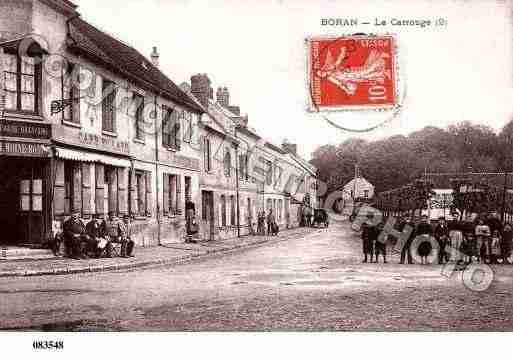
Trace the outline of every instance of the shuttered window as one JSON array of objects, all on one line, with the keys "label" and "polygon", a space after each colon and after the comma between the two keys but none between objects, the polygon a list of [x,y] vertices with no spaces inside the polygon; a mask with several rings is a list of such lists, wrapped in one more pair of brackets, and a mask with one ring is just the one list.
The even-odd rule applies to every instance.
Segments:
[{"label": "shuttered window", "polygon": [[115,120],[116,110],[115,105],[117,90],[114,82],[103,78],[102,85],[102,94],[103,98],[102,105],[102,130],[110,132],[116,132],[116,127]]},{"label": "shuttered window", "polygon": [[163,176],[163,210],[165,215],[174,216],[182,214],[182,204],[183,200],[182,195],[182,191],[181,176],[174,174],[168,174],[166,172]]},{"label": "shuttered window", "polygon": [[63,100],[71,100],[71,104],[68,106],[66,106],[62,112],[62,119],[65,121],[71,122],[79,124],[80,122],[80,89],[78,85],[78,79],[80,75],[80,67],[78,64],[68,63],[63,79],[62,86],[63,84],[63,94],[64,96]]}]

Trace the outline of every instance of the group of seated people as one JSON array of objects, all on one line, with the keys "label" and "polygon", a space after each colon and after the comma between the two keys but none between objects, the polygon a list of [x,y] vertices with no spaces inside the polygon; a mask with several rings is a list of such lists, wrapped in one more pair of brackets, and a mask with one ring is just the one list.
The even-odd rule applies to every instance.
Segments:
[{"label": "group of seated people", "polygon": [[109,218],[105,221],[102,214],[97,214],[85,225],[83,221],[80,217],[80,212],[74,212],[69,219],[64,222],[62,236],[67,249],[67,253],[71,258],[78,259],[84,259],[90,257],[99,258],[103,256],[110,258],[112,257],[115,244],[120,244],[120,257],[133,257],[134,242],[130,237],[130,217],[126,215],[121,222],[114,214],[109,214]]}]

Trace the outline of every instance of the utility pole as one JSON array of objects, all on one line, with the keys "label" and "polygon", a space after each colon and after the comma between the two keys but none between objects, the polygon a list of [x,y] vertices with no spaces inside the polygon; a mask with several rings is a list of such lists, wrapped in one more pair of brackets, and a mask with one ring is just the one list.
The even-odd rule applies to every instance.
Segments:
[{"label": "utility pole", "polygon": [[504,177],[503,196],[502,200],[501,217],[501,222],[505,223],[504,222],[505,214],[505,207],[507,188],[507,184],[508,174],[505,170],[504,172]]}]

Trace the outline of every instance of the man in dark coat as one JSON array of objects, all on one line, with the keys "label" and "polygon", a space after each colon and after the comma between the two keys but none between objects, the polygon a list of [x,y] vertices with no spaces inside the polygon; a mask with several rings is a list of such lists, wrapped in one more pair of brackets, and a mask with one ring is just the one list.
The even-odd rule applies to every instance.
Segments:
[{"label": "man in dark coat", "polygon": [[267,235],[276,235],[277,233],[276,229],[275,228],[275,217],[273,213],[272,209],[269,209],[269,212],[267,216]]},{"label": "man in dark coat", "polygon": [[494,231],[498,231],[502,236],[503,229],[503,226],[501,220],[499,216],[496,212],[493,212],[488,215],[488,217],[485,222],[489,227],[492,234]]},{"label": "man in dark coat", "polygon": [[69,219],[66,220],[63,225],[63,230],[65,242],[68,247],[71,253],[71,257],[75,259],[80,259],[87,258],[85,254],[85,248],[89,240],[89,238],[86,233],[86,229],[84,224],[80,218],[80,212],[74,211]]},{"label": "man in dark coat", "polygon": [[108,239],[108,243],[106,247],[106,255],[108,258],[112,258],[113,248],[113,243],[121,243],[122,239],[122,232],[120,226],[120,222],[118,218],[114,213],[110,213],[109,218],[105,223],[105,233]]},{"label": "man in dark coat", "polygon": [[89,238],[88,247],[88,251],[93,252],[98,259],[100,257],[106,243],[105,226],[105,222],[103,219],[103,215],[97,213],[92,220],[86,225],[86,231]]},{"label": "man in dark coat", "polygon": [[121,257],[127,258],[128,257],[134,257],[133,252],[135,244],[131,237],[131,230],[130,215],[123,215],[123,222],[120,222],[121,244]]},{"label": "man in dark coat", "polygon": [[446,247],[449,242],[449,228],[446,222],[444,217],[440,217],[437,226],[435,227],[434,234],[436,240],[439,246],[439,250],[438,257],[439,265],[449,261],[449,253],[446,252]]},{"label": "man in dark coat", "polygon": [[384,226],[384,225],[383,221],[376,226],[374,226],[374,228],[371,232],[371,236],[373,241],[375,244],[375,260],[377,264],[378,262],[378,258],[379,254],[382,254],[383,258],[383,263],[387,263],[386,258],[386,241],[389,235],[385,234],[384,233],[385,237],[382,242],[379,240],[379,236],[383,230]]},{"label": "man in dark coat", "polygon": [[[361,235],[364,258],[362,262],[366,263],[368,259],[368,255],[370,255],[370,262],[373,263],[374,245],[373,241],[376,237],[374,231],[375,233],[375,226],[372,225],[365,222],[362,225],[362,230]],[[369,220],[372,220],[372,215],[368,215]]]},{"label": "man in dark coat", "polygon": [[417,225],[416,232],[416,236],[423,235],[423,234],[433,236],[433,229],[431,225],[428,221],[428,217],[424,214],[421,218],[421,222]]},{"label": "man in dark coat", "polygon": [[399,228],[399,232],[403,232],[406,225],[411,226],[412,230],[408,238],[404,244],[401,250],[401,255],[400,264],[405,264],[406,258],[408,264],[412,264],[413,262],[413,258],[411,252],[411,245],[416,234],[415,233],[415,226],[414,222],[410,219],[411,220],[404,220],[400,223]]}]

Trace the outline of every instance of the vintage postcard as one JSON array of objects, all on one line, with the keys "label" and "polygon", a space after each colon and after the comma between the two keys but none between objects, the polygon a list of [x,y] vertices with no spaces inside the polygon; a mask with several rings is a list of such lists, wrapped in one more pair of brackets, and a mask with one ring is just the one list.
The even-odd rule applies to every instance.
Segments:
[{"label": "vintage postcard", "polygon": [[[442,355],[477,356],[501,355],[508,338],[495,334],[484,339],[481,332],[513,333],[513,0],[341,0],[210,0],[0,0],[0,351],[5,357],[50,355],[142,357],[157,351],[174,356],[221,357],[426,356],[437,351]],[[438,332],[480,332],[478,336],[452,336]],[[412,339],[408,332],[432,332]]]}]

